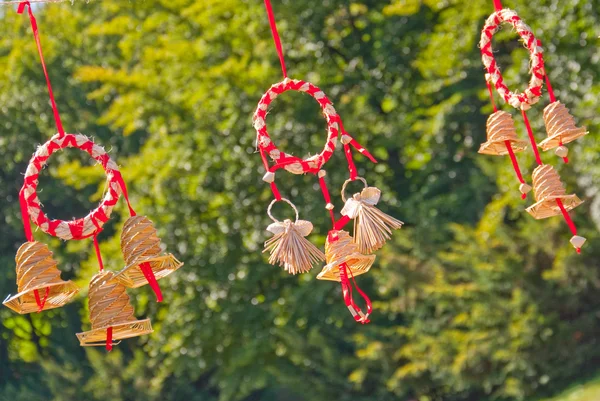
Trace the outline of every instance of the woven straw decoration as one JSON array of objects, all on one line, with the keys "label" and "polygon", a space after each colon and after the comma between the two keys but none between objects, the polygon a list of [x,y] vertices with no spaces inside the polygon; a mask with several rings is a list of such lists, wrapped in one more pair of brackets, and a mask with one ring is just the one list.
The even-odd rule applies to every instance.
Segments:
[{"label": "woven straw decoration", "polygon": [[492,155],[507,155],[508,152],[505,141],[509,141],[514,152],[519,152],[524,150],[527,145],[527,141],[518,139],[514,122],[511,114],[507,112],[499,110],[489,116],[486,124],[487,142],[481,144],[478,153]]},{"label": "woven straw decoration", "polygon": [[107,330],[112,327],[112,339],[117,340],[134,337],[150,333],[153,331],[151,326],[150,319],[136,320],[133,308],[129,302],[129,297],[126,292],[126,288],[121,283],[114,279],[114,273],[109,271],[102,271],[94,276],[90,282],[89,291],[89,303],[91,331],[76,334],[82,346],[102,346],[106,344]]},{"label": "woven straw decoration", "polygon": [[544,110],[543,115],[548,137],[538,145],[544,150],[549,150],[572,141],[587,134],[586,127],[581,128],[577,127],[573,116],[569,113],[569,109],[559,101],[555,101],[547,106]]},{"label": "woven straw decoration", "polygon": [[296,216],[296,220],[285,219],[283,222],[276,219],[271,213],[273,205],[278,201],[276,200],[272,201],[267,210],[267,214],[274,222],[267,227],[268,231],[275,235],[265,242],[263,252],[270,252],[269,263],[273,265],[278,264],[291,274],[305,273],[311,270],[314,263],[320,262],[325,260],[325,255],[313,244],[305,238],[312,232],[313,226],[309,221],[299,220],[298,211],[291,201],[282,197],[281,201],[288,203],[294,209]]},{"label": "woven straw decoration", "polygon": [[[35,241],[24,243],[18,250],[16,256],[16,271],[18,291],[16,295],[7,297],[3,304],[18,313],[24,314],[61,307],[70,301],[73,296],[78,293],[79,289],[72,281],[63,281],[60,277],[61,273],[58,269],[52,253],[44,243]],[[37,289],[38,297],[43,305],[42,309],[36,300],[35,293]]]},{"label": "woven straw decoration", "polygon": [[183,263],[179,261],[171,254],[161,255],[160,239],[157,234],[152,222],[145,216],[132,216],[125,222],[121,238],[121,246],[126,265],[117,275],[115,278],[127,287],[136,288],[148,284],[148,281],[140,265],[144,264],[149,265],[156,280],[163,278],[172,273],[181,267]]},{"label": "woven straw decoration", "polygon": [[352,181],[347,179],[342,188],[342,198],[345,203],[344,207],[341,211],[341,214],[355,220],[353,236],[355,242],[359,247],[359,252],[366,254],[370,254],[379,249],[391,238],[392,230],[400,229],[404,223],[386,214],[377,208],[376,206],[380,199],[381,191],[375,187],[368,187],[366,181],[361,177],[356,177],[364,182],[365,188],[359,193],[355,193],[351,199],[345,199],[345,191],[347,184]]},{"label": "woven straw decoration", "polygon": [[556,170],[551,165],[540,165],[534,171],[532,175],[534,196],[537,202],[533,205],[526,209],[535,219],[542,219],[561,214],[561,211],[556,201],[557,199],[561,200],[566,210],[568,211],[573,209],[583,202],[575,195],[567,195],[564,187]]},{"label": "woven straw decoration", "polygon": [[358,246],[348,232],[344,230],[333,231],[328,235],[325,247],[325,254],[327,264],[316,278],[322,280],[341,281],[340,276],[339,268],[341,264],[346,263],[349,277],[357,276],[368,272],[375,260],[376,255],[363,255],[358,250]]}]

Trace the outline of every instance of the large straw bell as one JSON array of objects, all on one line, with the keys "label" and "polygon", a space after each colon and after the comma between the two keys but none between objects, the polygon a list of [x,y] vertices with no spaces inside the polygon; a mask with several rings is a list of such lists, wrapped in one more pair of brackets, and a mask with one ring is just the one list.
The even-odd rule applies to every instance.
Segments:
[{"label": "large straw bell", "polygon": [[537,202],[525,210],[537,219],[542,219],[561,214],[560,208],[557,202],[557,199],[561,201],[566,211],[572,210],[583,202],[575,195],[567,195],[564,187],[556,170],[551,165],[540,165],[533,171],[532,176],[534,196]]},{"label": "large straw bell", "polygon": [[127,287],[136,288],[150,283],[151,285],[157,280],[167,276],[181,267],[183,263],[179,261],[171,254],[161,255],[160,239],[157,234],[152,222],[146,216],[132,216],[125,222],[121,238],[121,247],[126,266],[114,277]]},{"label": "large straw bell", "polygon": [[24,314],[57,308],[67,304],[80,289],[71,281],[63,281],[60,277],[61,272],[57,267],[57,263],[53,258],[53,254],[44,243],[33,241],[24,243],[18,250],[16,256],[16,271],[18,291],[16,295],[7,297],[3,304],[18,313]]},{"label": "large straw bell", "polygon": [[106,345],[109,350],[113,344],[112,340],[119,340],[143,335],[153,332],[150,319],[137,320],[134,315],[134,311],[125,287],[115,279],[114,273],[106,270],[95,275],[90,282],[89,289],[89,303],[91,330],[77,334],[81,346],[102,346]]},{"label": "large straw bell", "polygon": [[587,134],[586,127],[577,127],[573,116],[569,113],[569,109],[559,101],[551,102],[544,110],[543,115],[548,137],[538,144],[545,151],[555,148],[557,148],[557,154],[561,157],[566,157],[568,151],[563,145]]},{"label": "large straw bell", "polygon": [[341,281],[340,274],[340,265],[345,263],[349,272],[348,277],[354,277],[368,272],[375,260],[376,255],[363,255],[358,250],[358,246],[348,232],[344,230],[336,230],[330,232],[327,238],[325,246],[326,265],[316,278],[322,280]]},{"label": "large straw bell", "polygon": [[492,155],[508,155],[508,151],[506,142],[508,140],[513,152],[518,152],[523,151],[527,145],[527,140],[520,140],[517,135],[514,121],[511,114],[505,111],[499,110],[490,115],[487,121],[486,127],[487,137],[487,142],[481,144],[478,153]]}]

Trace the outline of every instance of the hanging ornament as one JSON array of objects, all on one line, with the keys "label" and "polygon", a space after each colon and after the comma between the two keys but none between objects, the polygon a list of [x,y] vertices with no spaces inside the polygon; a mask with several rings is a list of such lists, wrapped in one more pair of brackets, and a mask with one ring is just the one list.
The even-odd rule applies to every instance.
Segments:
[{"label": "hanging ornament", "polygon": [[[323,167],[330,160],[340,141],[343,146],[350,175],[348,182],[359,179],[352,152],[356,151],[376,163],[375,158],[346,131],[342,122],[332,103],[323,91],[315,85],[302,80],[288,78],[280,39],[278,34],[270,0],[265,0],[265,6],[284,78],[281,82],[274,84],[263,94],[253,115],[253,125],[257,133],[257,145],[266,171],[263,180],[269,184],[275,198],[268,208],[268,214],[274,222],[266,229],[274,235],[265,244],[265,251],[270,253],[269,263],[281,265],[288,273],[294,274],[308,272],[315,263],[327,257],[328,267],[333,261],[330,256],[326,256],[306,238],[311,233],[313,226],[309,221],[299,220],[296,208],[289,200],[282,197],[275,180],[281,170],[294,174],[312,174],[317,176],[325,202],[325,208],[331,217],[333,228],[328,237],[328,243],[336,242],[331,248],[342,247],[348,248],[348,240],[353,251],[347,255],[357,256],[357,262],[349,261],[331,267],[333,273],[342,284],[345,300],[350,303],[352,314],[362,323],[367,323],[371,308],[369,300],[367,313],[363,313],[352,301],[352,293],[347,273],[352,277],[367,271],[375,257],[358,254],[359,244],[353,242],[348,233],[341,230],[353,217],[360,247],[371,252],[381,247],[390,236],[391,230],[401,228],[401,222],[379,211],[375,206],[379,200],[379,190],[375,188],[368,188],[348,201],[344,211],[348,213],[336,221],[333,205],[325,179],[327,174]],[[266,120],[269,107],[276,98],[288,91],[297,91],[307,94],[317,101],[327,124],[327,137],[323,149],[317,154],[302,158],[284,152],[275,145],[268,132]],[[271,214],[271,208],[276,201],[288,202],[296,212],[296,220],[277,221]],[[322,272],[318,278],[330,277]],[[365,300],[369,299],[356,287]],[[343,241],[337,242],[341,235]]]},{"label": "hanging ornament", "polygon": [[16,253],[16,271],[18,290],[16,295],[7,297],[3,304],[18,313],[24,314],[61,307],[70,301],[72,297],[78,293],[79,289],[72,281],[63,281],[60,277],[60,272],[57,267],[57,263],[47,245],[36,241],[24,243]]},{"label": "hanging ornament", "polygon": [[363,313],[360,308],[356,307],[352,298],[352,287],[349,279],[349,275],[354,281],[354,277],[368,272],[375,260],[376,255],[365,255],[360,252],[358,246],[348,232],[343,230],[331,230],[328,235],[325,246],[326,265],[318,275],[316,279],[336,281],[341,283],[345,302],[348,308],[355,320],[361,323],[368,323],[368,316],[370,315],[372,308],[369,298],[357,287],[358,292],[363,296],[367,305],[367,312]]},{"label": "hanging ornament", "polygon": [[370,254],[379,249],[391,238],[392,230],[396,230],[401,228],[404,223],[380,211],[376,206],[380,200],[381,192],[377,187],[369,187],[366,180],[361,177],[356,177],[364,183],[364,189],[359,193],[355,193],[352,198],[346,199],[345,193],[347,185],[353,180],[346,180],[342,187],[341,196],[345,204],[341,212],[341,216],[346,216],[354,220],[354,242],[358,245],[360,253]]},{"label": "hanging ornament", "polygon": [[160,239],[151,221],[146,216],[132,216],[125,222],[121,238],[121,247],[126,266],[115,278],[127,287],[136,288],[149,284],[157,296],[157,301],[161,302],[163,298],[157,280],[167,276],[180,268],[183,264],[176,259],[172,254],[161,255]]},{"label": "hanging ornament", "polygon": [[81,346],[105,346],[109,352],[115,344],[113,341],[149,334],[153,332],[150,319],[137,320],[134,315],[134,310],[130,303],[125,287],[119,281],[114,279],[114,273],[109,271],[103,271],[96,274],[90,281],[88,297],[90,314],[91,330],[77,334]]},{"label": "hanging ornament", "polygon": [[[488,141],[480,147],[480,153],[493,154],[503,154],[500,145],[503,139],[506,150],[510,156],[517,175],[521,183],[520,189],[523,195],[532,188],[523,181],[514,153],[524,149],[524,142],[517,139],[512,118],[509,114],[497,110],[493,97],[492,84],[506,102],[521,111],[533,153],[538,166],[532,174],[534,195],[537,202],[526,210],[535,218],[542,219],[562,213],[573,235],[571,242],[578,252],[586,239],[578,236],[576,227],[567,212],[582,202],[574,195],[567,195],[557,172],[550,166],[543,164],[533,132],[526,111],[540,99],[545,78],[551,104],[544,109],[544,117],[548,138],[538,145],[544,150],[556,148],[556,154],[568,162],[568,149],[563,145],[586,134],[586,129],[577,127],[573,118],[566,107],[556,100],[544,64],[542,44],[534,35],[530,27],[523,22],[515,11],[503,8],[500,0],[493,0],[495,11],[486,21],[481,35],[480,46],[483,64],[487,70],[486,81],[495,112],[488,120]],[[531,79],[528,88],[522,93],[513,93],[506,86],[493,54],[492,37],[499,29],[502,23],[510,24],[521,38],[530,55],[530,63]]]},{"label": "hanging ornament", "polygon": [[[62,124],[43,57],[37,22],[28,1],[20,3],[17,11],[21,15],[27,6],[30,22],[46,81],[56,127],[58,132],[36,150],[28,165],[19,197],[25,234],[28,241],[19,250],[16,255],[18,294],[7,299],[4,304],[19,313],[27,313],[60,307],[70,300],[79,289],[71,282],[60,280],[60,273],[49,249],[44,243],[34,241],[30,220],[43,232],[64,240],[81,240],[92,237],[100,272],[90,282],[90,300],[92,331],[78,334],[83,345],[90,345],[105,337],[108,350],[112,347],[112,339],[120,339],[151,332],[150,320],[136,321],[123,285],[120,281],[114,279],[114,273],[104,271],[98,240],[98,236],[122,193],[125,197],[130,215],[124,231],[123,249],[127,264],[119,279],[135,287],[148,282],[157,292],[157,296],[162,299],[156,280],[179,268],[182,264],[171,255],[160,256],[160,242],[151,223],[147,218],[137,216],[130,204],[125,183],[117,165],[103,148],[84,135],[66,133]],[[107,185],[104,196],[97,208],[84,217],[67,221],[49,218],[43,211],[37,194],[39,175],[53,153],[66,148],[75,148],[87,153],[103,167],[107,178]],[[141,284],[133,269],[138,266],[145,278]]]},{"label": "hanging ornament", "polygon": [[526,147],[527,141],[518,139],[513,119],[510,113],[499,110],[489,116],[487,123],[487,141],[481,145],[478,153],[490,155],[509,155],[520,183],[519,189],[522,194],[522,198],[525,199],[527,193],[531,190],[531,186],[525,182],[521,174],[515,154],[515,152],[522,152]]},{"label": "hanging ornament", "polygon": [[544,108],[543,116],[548,137],[538,145],[545,151],[556,148],[555,152],[557,156],[562,157],[567,163],[568,149],[563,145],[575,140],[580,137],[584,136],[588,133],[585,127],[580,128],[576,126],[575,119],[569,112],[565,105],[558,101],[554,101]]},{"label": "hanging ornament", "polygon": [[273,217],[271,213],[272,207],[277,200],[273,200],[269,206],[267,214],[275,222],[267,227],[268,231],[275,235],[265,242],[265,248],[263,252],[270,252],[269,263],[273,265],[278,264],[291,274],[306,273],[312,268],[313,264],[325,260],[325,255],[315,246],[305,238],[312,232],[313,226],[309,221],[299,220],[298,210],[289,200],[282,198],[281,200],[287,203],[293,208],[296,215],[295,221],[286,219],[282,222]]}]

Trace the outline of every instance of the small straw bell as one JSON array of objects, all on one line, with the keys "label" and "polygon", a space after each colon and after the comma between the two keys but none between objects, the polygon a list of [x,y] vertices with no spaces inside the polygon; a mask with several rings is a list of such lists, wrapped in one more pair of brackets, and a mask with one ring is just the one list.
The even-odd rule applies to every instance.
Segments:
[{"label": "small straw bell", "polygon": [[343,264],[349,271],[351,278],[368,272],[375,260],[376,255],[365,255],[359,252],[359,247],[347,231],[343,230],[334,230],[328,235],[325,246],[325,255],[327,264],[318,275],[317,279],[341,282],[340,271]]},{"label": "small straw bell", "polygon": [[53,258],[53,254],[43,242],[31,241],[23,244],[18,250],[16,256],[16,270],[18,293],[12,297],[9,295],[3,304],[18,313],[24,314],[57,308],[66,304],[79,292],[79,288],[71,281],[64,281],[60,278],[61,272],[57,267],[57,263]]},{"label": "small straw bell", "polygon": [[165,277],[179,269],[183,264],[171,254],[161,255],[160,239],[152,222],[146,216],[132,216],[125,222],[121,238],[121,246],[126,265],[114,278],[127,287],[136,288],[147,284],[151,286],[157,297],[158,302],[162,302],[162,295],[157,280]]},{"label": "small straw bell", "polygon": [[77,334],[81,346],[99,346],[106,345],[107,350],[111,350],[113,345],[119,344],[112,341],[119,340],[148,334],[153,332],[150,319],[137,320],[134,315],[134,311],[125,287],[115,279],[114,273],[106,270],[95,275],[90,282],[89,291],[89,301],[90,319],[92,330]]},{"label": "small straw bell", "polygon": [[558,100],[547,105],[543,112],[543,116],[548,137],[538,144],[545,151],[556,148],[556,153],[559,157],[566,158],[568,154],[568,149],[563,145],[573,141],[578,138],[588,134],[586,127],[577,127],[573,116],[569,113],[569,109]]},{"label": "small straw bell", "polygon": [[282,222],[272,216],[271,210],[276,200],[272,201],[268,209],[268,215],[274,222],[267,227],[267,230],[275,235],[265,242],[263,252],[270,252],[269,263],[273,265],[279,264],[290,274],[304,273],[309,271],[313,266],[313,264],[325,260],[325,255],[317,247],[304,237],[309,236],[314,226],[308,221],[298,219],[298,212],[294,205],[288,200],[284,198],[281,200],[289,204],[294,210],[296,214],[296,220],[293,222],[287,219]]},{"label": "small straw bell", "polygon": [[342,198],[345,204],[341,212],[342,215],[355,220],[354,225],[354,240],[357,245],[360,252],[366,254],[370,254],[379,249],[391,238],[392,230],[400,229],[404,223],[380,211],[376,206],[380,199],[381,191],[375,187],[368,187],[366,180],[361,177],[356,177],[364,183],[365,187],[360,193],[355,193],[352,198],[346,199],[345,194],[346,185],[353,180],[347,180],[342,187]]},{"label": "small straw bell", "polygon": [[562,213],[574,236],[569,240],[578,253],[581,253],[581,248],[586,241],[584,237],[577,235],[577,230],[568,213],[583,202],[575,195],[566,195],[566,191],[557,172],[552,166],[546,165],[541,165],[536,168],[533,173],[533,177],[534,195],[537,201],[534,205],[530,206],[527,210],[534,218],[541,219],[557,215]]},{"label": "small straw bell", "polygon": [[525,150],[527,145],[527,140],[520,140],[517,135],[514,121],[511,114],[500,109],[489,116],[486,125],[487,141],[481,144],[478,153],[490,155],[505,155],[509,154],[506,141],[508,141],[513,151],[518,152]]},{"label": "small straw bell", "polygon": [[537,202],[525,210],[536,219],[542,219],[562,214],[556,201],[557,199],[561,201],[567,211],[572,210],[583,202],[575,195],[567,195],[564,187],[556,170],[551,165],[540,165],[532,172],[532,179],[534,196]]}]

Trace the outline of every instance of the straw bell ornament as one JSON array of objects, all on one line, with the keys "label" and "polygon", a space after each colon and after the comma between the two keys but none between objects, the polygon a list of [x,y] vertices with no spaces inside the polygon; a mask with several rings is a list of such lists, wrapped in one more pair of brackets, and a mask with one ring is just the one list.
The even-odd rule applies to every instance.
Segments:
[{"label": "straw bell ornament", "polygon": [[536,168],[532,175],[534,196],[537,202],[525,210],[537,219],[542,219],[558,215],[562,213],[570,227],[574,235],[570,241],[575,248],[579,251],[585,242],[585,238],[577,235],[575,227],[567,213],[584,202],[575,195],[567,195],[563,184],[556,170],[551,165],[541,165]]},{"label": "straw bell ornament", "polygon": [[279,221],[271,215],[271,210],[276,200],[272,201],[268,209],[268,215],[274,222],[267,227],[268,231],[275,235],[265,242],[263,252],[270,252],[269,263],[273,265],[278,264],[291,274],[306,273],[312,268],[314,264],[325,260],[325,256],[322,251],[305,238],[312,232],[313,226],[309,221],[298,219],[298,212],[294,205],[287,199],[282,198],[282,200],[292,206],[296,214],[296,221],[287,220]]},{"label": "straw bell ornament", "polygon": [[545,151],[556,148],[556,155],[566,160],[568,154],[568,150],[564,145],[589,133],[585,127],[577,127],[573,116],[569,113],[569,109],[559,101],[554,101],[544,109],[543,116],[548,137],[538,144]]},{"label": "straw bell ornament", "polygon": [[179,269],[183,264],[171,254],[161,255],[160,239],[152,222],[146,216],[135,216],[129,217],[125,223],[121,237],[121,247],[126,266],[114,277],[126,287],[137,288],[149,284],[157,296],[157,301],[161,302],[163,298],[157,280],[165,277]]},{"label": "straw bell ornament", "polygon": [[369,271],[376,258],[376,255],[364,255],[359,251],[359,247],[347,231],[343,230],[332,230],[328,235],[325,246],[325,256],[327,264],[318,275],[317,279],[321,280],[342,281],[339,271],[343,268],[347,269],[348,273],[353,277],[366,273]]},{"label": "straw bell ornament", "polygon": [[16,270],[18,291],[16,295],[7,297],[3,304],[18,313],[24,314],[57,308],[67,304],[80,289],[71,281],[63,281],[60,277],[61,272],[57,269],[57,263],[53,258],[53,254],[44,243],[34,241],[24,243],[16,253]]},{"label": "straw bell ornament", "polygon": [[531,186],[524,182],[515,155],[516,152],[520,152],[526,149],[527,145],[527,141],[518,139],[514,121],[511,114],[502,110],[498,110],[489,116],[486,126],[487,141],[481,144],[478,153],[489,155],[509,155],[518,178],[521,183],[519,189],[525,199],[526,194],[532,190]]},{"label": "straw bell ornament", "polygon": [[352,198],[346,199],[345,194],[346,185],[353,180],[347,180],[342,187],[342,198],[345,204],[341,212],[342,215],[354,220],[354,241],[358,246],[358,250],[362,253],[369,254],[379,249],[391,238],[392,230],[400,229],[404,223],[380,211],[376,206],[380,200],[381,192],[377,187],[369,187],[365,179],[361,177],[356,177],[364,183],[365,187],[360,193],[355,193]]}]

